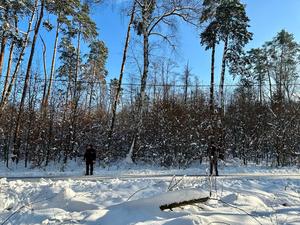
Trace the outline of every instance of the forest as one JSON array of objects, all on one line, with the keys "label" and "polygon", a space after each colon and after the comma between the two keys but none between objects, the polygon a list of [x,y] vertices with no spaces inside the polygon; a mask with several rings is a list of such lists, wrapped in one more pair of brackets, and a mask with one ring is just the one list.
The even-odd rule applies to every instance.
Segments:
[{"label": "forest", "polygon": [[[11,159],[26,166],[43,167],[54,161],[64,163],[81,157],[87,144],[93,144],[97,150],[98,158],[105,166],[129,157],[133,162],[170,167],[186,168],[194,162],[214,157],[222,160],[237,157],[245,164],[252,162],[276,166],[300,165],[300,82],[299,78],[300,44],[290,32],[283,29],[274,34],[273,38],[254,48],[246,48],[255,34],[251,32],[245,4],[239,0],[134,0],[126,1],[122,14],[127,24],[126,40],[120,40],[124,45],[122,51],[122,61],[114,63],[120,72],[115,78],[110,76],[106,63],[110,50],[103,41],[91,13],[92,7],[110,7],[115,1],[45,0],[0,0],[0,160],[8,166]],[[172,55],[155,56],[153,45],[165,45],[171,50],[176,47],[177,28],[180,23],[198,31],[199,43],[211,56],[208,62],[211,68],[206,74],[211,83],[202,84],[187,62],[183,64],[184,70],[179,73],[173,68],[179,63]],[[226,84],[226,77],[234,78],[234,84]],[[221,61],[216,60],[216,54],[222,54]],[[128,73],[136,77],[129,82]],[[47,35],[51,36],[51,41],[44,40]],[[139,49],[135,55],[131,48]],[[215,70],[218,65],[220,72]]]}]

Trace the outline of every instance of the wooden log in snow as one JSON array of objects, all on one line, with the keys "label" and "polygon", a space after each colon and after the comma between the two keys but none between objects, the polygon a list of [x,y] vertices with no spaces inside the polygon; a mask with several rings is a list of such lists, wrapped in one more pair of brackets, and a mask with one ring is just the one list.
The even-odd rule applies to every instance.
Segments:
[{"label": "wooden log in snow", "polygon": [[173,208],[180,207],[188,205],[192,205],[198,203],[203,203],[209,200],[209,197],[203,197],[205,198],[194,199],[186,201],[172,203],[170,204],[161,205],[160,208],[162,211],[168,209],[172,210]]}]

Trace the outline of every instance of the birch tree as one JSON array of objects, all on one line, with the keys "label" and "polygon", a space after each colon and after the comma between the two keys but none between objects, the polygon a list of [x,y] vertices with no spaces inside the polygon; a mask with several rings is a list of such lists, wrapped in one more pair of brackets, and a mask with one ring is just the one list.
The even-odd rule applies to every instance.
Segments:
[{"label": "birch tree", "polygon": [[133,159],[133,151],[135,147],[136,142],[139,138],[140,133],[142,128],[143,118],[143,107],[145,103],[146,97],[146,90],[148,74],[149,74],[150,48],[151,38],[156,36],[164,41],[173,47],[175,47],[171,40],[172,35],[163,32],[162,30],[169,28],[174,30],[176,26],[176,22],[180,19],[189,23],[193,23],[196,17],[195,13],[199,7],[199,2],[182,0],[176,1],[146,0],[136,0],[137,4],[137,10],[136,17],[134,22],[135,28],[137,35],[141,36],[143,45],[143,70],[140,83],[140,88],[138,102],[137,113],[138,117],[137,122],[136,129],[129,154],[129,158]]}]

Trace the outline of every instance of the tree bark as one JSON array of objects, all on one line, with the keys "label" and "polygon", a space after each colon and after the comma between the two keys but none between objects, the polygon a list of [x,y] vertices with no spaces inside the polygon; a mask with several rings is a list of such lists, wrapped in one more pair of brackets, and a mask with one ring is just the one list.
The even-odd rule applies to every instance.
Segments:
[{"label": "tree bark", "polygon": [[[3,67],[4,59],[6,44],[8,40],[7,31],[6,33],[5,29],[2,35],[2,39],[0,49],[0,78],[2,77],[2,73]],[[8,23],[8,8],[5,8],[4,19],[4,24],[7,23]]]},{"label": "tree bark", "polygon": [[262,105],[262,76],[263,75],[259,74],[259,94],[260,98],[259,96],[260,100],[258,101],[260,101],[260,105]]},{"label": "tree bark", "polygon": [[[74,81],[74,86],[72,102],[72,109],[71,120],[71,124],[69,132],[71,144],[70,142],[70,149],[69,149],[72,153],[74,150],[75,142],[75,138],[77,134],[77,126],[76,128],[77,122],[77,110],[79,102],[79,96],[77,88],[78,84],[78,80],[80,63],[80,50],[81,30],[81,24],[79,24],[79,29],[77,39],[77,49],[76,54],[77,56],[76,61],[76,65]],[[64,162],[66,163],[67,161],[67,156],[66,154]]]},{"label": "tree bark", "polygon": [[47,65],[46,58],[46,45],[42,37],[40,37],[42,41],[43,47],[43,62],[44,78],[44,82],[43,93],[41,105],[40,110],[40,112],[44,112],[45,102],[46,93],[47,83],[47,67],[46,63]]},{"label": "tree bark", "polygon": [[[8,61],[6,74],[5,81],[1,98],[1,102],[4,98],[6,92],[7,92],[10,73],[11,71],[11,67],[13,60],[13,56],[15,44],[15,40],[14,38],[11,42],[11,44],[10,48]],[[14,18],[15,27],[17,34],[18,32],[18,19],[15,11]],[[1,103],[0,104],[1,106]]]},{"label": "tree bark", "polygon": [[123,76],[125,66],[127,57],[127,52],[129,44],[130,38],[130,34],[132,23],[133,25],[135,11],[136,5],[136,1],[134,0],[130,20],[127,29],[126,39],[124,48],[122,62],[119,76],[119,80],[117,89],[116,93],[112,107],[112,117],[109,131],[108,136],[108,151],[110,148],[111,140],[113,133],[116,116],[116,112],[118,100],[120,95],[121,88]]},{"label": "tree bark", "polygon": [[182,207],[188,205],[192,205],[194,204],[207,202],[209,199],[209,197],[206,197],[202,198],[194,199],[180,202],[170,203],[172,204],[161,205],[160,208],[162,211],[168,209],[172,211],[173,208]]},{"label": "tree bark", "polygon": [[[216,144],[214,143],[215,135],[215,125],[216,127],[215,120],[215,114],[214,91],[214,74],[215,56],[215,49],[216,47],[215,42],[212,47],[211,62],[211,74],[210,93],[210,100],[209,104],[210,110],[210,121],[211,125],[210,132],[210,139],[208,144],[210,149],[211,149],[213,144]],[[210,168],[215,167],[216,172],[217,170],[217,163],[214,162],[214,160],[218,160],[216,158],[216,153],[212,151],[209,152]],[[210,175],[212,175],[212,171],[210,171]]]},{"label": "tree bark", "polygon": [[4,59],[5,51],[7,40],[8,39],[6,35],[5,37],[5,31],[2,38],[0,53],[0,79],[2,76],[2,72]]},{"label": "tree bark", "polygon": [[141,79],[141,84],[139,96],[138,101],[137,114],[137,118],[138,118],[133,139],[131,146],[131,153],[133,163],[134,161],[134,153],[135,146],[138,141],[139,140],[142,127],[143,119],[143,109],[146,93],[145,93],[149,67],[149,21],[150,13],[147,5],[144,4],[142,9],[143,31],[142,33],[143,37],[143,73]]},{"label": "tree bark", "polygon": [[210,97],[209,102],[211,117],[214,113],[214,72],[215,56],[215,43],[212,47],[211,62],[211,73],[210,90]]},{"label": "tree bark", "polygon": [[224,46],[222,60],[222,66],[220,79],[219,94],[221,111],[221,115],[224,115],[225,112],[224,107],[224,82],[225,78],[226,62],[228,46],[228,37],[227,37],[224,43]]},{"label": "tree bark", "polygon": [[[90,117],[92,109],[92,104],[94,89],[94,82],[92,81],[90,82],[89,83],[90,89],[90,93],[88,94],[87,92],[86,101],[86,106],[89,106],[87,107],[88,109],[88,114]],[[93,64],[92,73],[92,78],[94,79],[96,76],[96,64],[94,60]],[[89,94],[89,99],[87,104],[87,97]]]},{"label": "tree bark", "polygon": [[187,103],[188,87],[189,83],[188,85],[189,81],[189,64],[187,64],[186,67],[184,77],[184,101],[185,105]]},{"label": "tree bark", "polygon": [[6,75],[3,89],[2,93],[1,102],[4,98],[5,94],[7,91],[9,79],[10,73],[12,63],[13,59],[12,61],[14,50],[15,43],[14,40],[11,44],[10,49],[8,61]]},{"label": "tree bark", "polygon": [[271,103],[272,106],[273,101],[273,99],[272,101],[273,97],[272,94],[273,96],[272,91],[272,85],[271,78],[269,70],[268,71],[267,75],[268,74],[269,87],[269,91]]},{"label": "tree bark", "polygon": [[47,93],[45,99],[44,106],[46,107],[48,106],[48,102],[51,95],[51,92],[53,79],[55,68],[56,57],[58,41],[59,31],[60,24],[59,19],[58,17],[57,24],[55,39],[55,43],[54,44],[52,57],[51,68],[50,74],[49,81],[47,89]]},{"label": "tree bark", "polygon": [[[48,128],[49,126],[48,141],[48,146],[46,146],[46,151],[45,162],[45,166],[47,166],[49,162],[50,156],[50,149],[52,145],[53,135],[54,137],[53,133],[53,129],[54,117],[54,113],[50,112],[50,116],[49,123]],[[52,109],[51,111],[53,111]]]},{"label": "tree bark", "polygon": [[133,148],[131,149],[135,149],[135,145],[139,139],[142,128],[143,120],[143,111],[144,103],[146,95],[145,90],[146,92],[146,84],[148,75],[149,65],[149,35],[147,31],[145,31],[143,37],[144,35],[143,42],[144,47],[143,50],[143,57],[144,61],[143,66],[143,74],[141,80],[140,94],[138,102],[138,112],[137,110],[138,116],[138,120],[137,127],[133,143]]}]

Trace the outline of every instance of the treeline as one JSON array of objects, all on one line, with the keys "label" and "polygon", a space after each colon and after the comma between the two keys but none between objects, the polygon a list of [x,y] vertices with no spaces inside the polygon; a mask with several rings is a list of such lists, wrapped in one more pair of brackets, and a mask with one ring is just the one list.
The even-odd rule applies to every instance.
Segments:
[{"label": "treeline", "polygon": [[[78,106],[76,117],[76,123],[70,119],[73,115],[69,105],[62,103],[59,95],[51,100],[48,116],[45,118],[36,107],[39,103],[38,88],[33,90],[21,120],[23,127],[21,131],[21,145],[20,158],[35,165],[41,166],[46,165],[51,161],[67,162],[81,156],[87,143],[91,143],[96,147],[99,159],[108,164],[125,158],[131,146],[135,130],[134,124],[137,120],[136,87],[134,87],[131,100],[129,94],[125,95],[125,90],[129,92],[128,88],[124,89],[120,102],[122,106],[118,112],[110,149],[106,148],[108,144],[109,123],[111,116],[110,105],[112,101],[105,106],[101,104],[101,100],[95,98],[92,103],[92,109],[88,108],[88,103],[83,96]],[[170,84],[163,86],[153,86],[147,90],[149,98],[144,110],[142,129],[138,143],[138,148],[133,155],[133,161],[138,162],[143,162],[165,166],[172,166],[185,167],[197,160],[202,161],[203,157],[207,157],[207,151],[211,122],[208,92],[207,89],[193,86],[188,87],[187,98],[184,94],[184,87],[175,87]],[[224,132],[224,140],[225,158],[238,157],[246,163],[250,162],[265,163],[282,166],[298,164],[299,156],[300,120],[299,101],[284,102],[282,107],[278,108],[278,103],[271,103],[265,91],[262,103],[259,97],[259,86],[241,83],[228,98],[223,127],[220,121],[216,121],[219,126],[218,135]],[[12,132],[16,122],[17,107],[12,105],[5,110],[5,115],[1,118],[2,138],[1,142],[2,146],[1,159],[7,159],[8,149],[12,140]],[[109,87],[105,98],[110,98],[111,89]],[[34,89],[34,83],[30,87]]]},{"label": "treeline", "polygon": [[[3,0],[0,6],[1,26],[0,71],[1,75],[0,132],[0,157],[8,166],[11,159],[24,161],[26,166],[46,166],[53,161],[66,163],[81,156],[87,144],[94,144],[98,152],[98,158],[107,164],[122,160],[126,157],[137,163],[143,162],[165,166],[186,167],[196,160],[202,161],[204,157],[211,158],[207,150],[210,146],[215,146],[217,158],[239,157],[246,165],[249,161],[264,162],[279,166],[299,164],[300,142],[299,62],[300,56],[300,49],[292,34],[282,30],[272,39],[259,48],[245,51],[244,47],[252,38],[244,5],[238,0],[230,1],[208,0],[203,2],[182,0],[176,1],[133,0],[129,10],[130,17],[121,70],[119,79],[108,80],[105,65],[107,59],[108,51],[103,41],[99,40],[95,22],[90,18],[91,1],[63,0],[58,1],[52,0],[17,1]],[[173,47],[174,31],[179,20],[194,26],[201,25],[202,30],[199,36],[202,45],[211,52],[210,86],[200,85],[197,76],[193,75],[187,64],[179,79],[173,62],[166,56],[157,61],[152,57],[150,45],[160,38]],[[133,57],[138,69],[130,71],[138,77],[138,82],[121,83],[127,58],[127,50],[131,36],[143,43],[136,48],[142,49],[141,62]],[[218,45],[223,45],[220,79],[220,85],[215,85],[215,56]],[[237,78],[238,82],[231,87],[224,84],[226,71]],[[37,57],[36,48],[42,49],[42,55]],[[52,36],[52,42],[46,41],[47,36]]]}]

